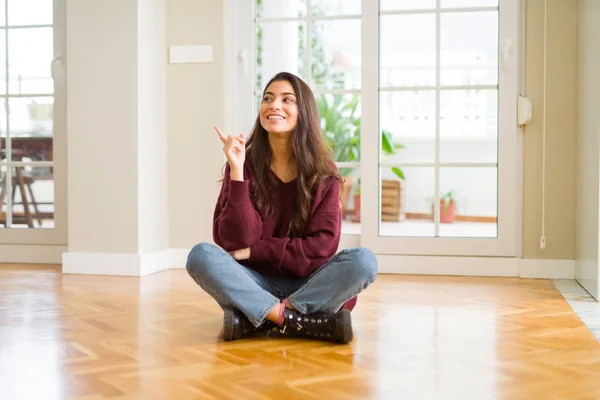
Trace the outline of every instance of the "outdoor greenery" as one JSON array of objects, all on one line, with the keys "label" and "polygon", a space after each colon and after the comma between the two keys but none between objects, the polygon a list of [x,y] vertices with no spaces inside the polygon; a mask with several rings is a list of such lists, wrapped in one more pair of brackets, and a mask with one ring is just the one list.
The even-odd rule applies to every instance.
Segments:
[{"label": "outdoor greenery", "polygon": [[[325,140],[332,150],[336,161],[343,162],[349,162],[360,161],[361,127],[361,120],[357,111],[360,100],[359,95],[345,95],[337,94],[335,95],[321,95],[317,97],[317,102],[321,119],[321,126],[324,134]],[[392,136],[390,132],[386,130],[381,130],[381,146],[382,152],[386,155],[392,155],[398,150],[405,147],[400,144],[394,144],[392,140]],[[404,179],[404,172],[399,168],[393,166],[392,170],[400,179]],[[339,171],[345,176],[349,173],[350,168],[343,168]],[[351,96],[350,100],[345,101],[344,96]]]}]

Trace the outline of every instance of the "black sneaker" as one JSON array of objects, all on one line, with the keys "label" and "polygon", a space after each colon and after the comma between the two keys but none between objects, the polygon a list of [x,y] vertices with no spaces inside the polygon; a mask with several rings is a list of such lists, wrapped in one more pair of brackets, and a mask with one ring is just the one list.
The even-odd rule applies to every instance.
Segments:
[{"label": "black sneaker", "polygon": [[300,312],[286,308],[284,312],[284,321],[282,327],[278,329],[280,334],[292,337],[303,337],[342,343],[350,343],[353,337],[350,310],[342,310],[336,313],[325,313],[301,314]]},{"label": "black sneaker", "polygon": [[269,321],[265,321],[262,325],[257,328],[254,326],[242,312],[236,309],[228,309],[224,311],[223,338],[225,341],[229,341],[254,336],[259,333],[270,331],[277,326]]}]

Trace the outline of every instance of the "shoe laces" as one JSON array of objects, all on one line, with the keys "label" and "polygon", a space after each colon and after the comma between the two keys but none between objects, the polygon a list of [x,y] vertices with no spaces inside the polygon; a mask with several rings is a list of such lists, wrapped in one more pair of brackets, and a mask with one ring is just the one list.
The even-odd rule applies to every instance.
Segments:
[{"label": "shoe laces", "polygon": [[283,333],[290,330],[296,333],[303,333],[309,336],[330,337],[334,329],[334,321],[331,316],[323,314],[301,314],[297,312],[291,312],[285,316],[285,321],[283,326],[280,331]]}]

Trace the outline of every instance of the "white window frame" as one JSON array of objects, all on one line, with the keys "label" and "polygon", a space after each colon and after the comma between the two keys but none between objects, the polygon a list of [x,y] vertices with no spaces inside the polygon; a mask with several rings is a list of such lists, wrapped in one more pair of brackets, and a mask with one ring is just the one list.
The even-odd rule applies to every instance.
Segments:
[{"label": "white window frame", "polygon": [[[54,59],[52,63],[52,67],[54,82],[54,98],[53,113],[54,117],[53,138],[53,161],[39,162],[13,162],[9,159],[7,163],[1,163],[3,167],[25,166],[40,167],[53,167],[54,191],[54,228],[28,228],[12,227],[8,228],[0,227],[0,244],[18,244],[67,245],[67,208],[66,177],[66,73],[65,69],[66,29],[66,0],[54,0],[53,7],[53,25],[37,25],[27,26],[27,28],[44,27],[52,27],[54,31]],[[11,207],[12,174],[7,174],[8,186],[6,202]],[[7,67],[8,63],[8,42],[6,47]],[[7,148],[10,148],[10,138],[7,138]],[[28,97],[37,96],[27,94],[22,97]],[[8,216],[8,222],[10,225],[12,217]],[[2,29],[2,34],[6,35],[6,29]],[[1,96],[8,99],[15,96]],[[48,94],[39,94],[38,96],[48,96]]]},{"label": "white window frame", "polygon": [[[380,254],[474,256],[516,256],[518,247],[517,238],[519,191],[515,188],[520,180],[518,167],[519,131],[517,126],[516,103],[519,92],[519,39],[519,16],[520,6],[518,0],[501,0],[499,16],[499,78],[498,121],[498,233],[496,238],[404,237],[385,237],[379,235],[379,214],[380,192],[377,179],[362,179],[362,209],[361,244]],[[379,91],[378,83],[379,59],[379,13],[375,8],[365,7],[368,1],[363,0],[363,54],[362,123],[361,132],[378,131],[379,121],[378,113]],[[384,166],[407,166],[407,164],[379,163],[379,140],[367,140],[363,138],[361,175],[379,177],[379,167]],[[459,163],[439,163],[439,133],[436,137],[436,149],[435,162],[429,166],[464,166]],[[438,0],[435,12],[437,23],[437,49],[439,58],[439,42],[440,0]],[[488,164],[464,164],[470,167],[496,166],[495,162]],[[439,169],[436,168],[435,188],[439,187]],[[439,89],[439,62],[437,62],[437,83],[435,89]],[[439,207],[434,207],[436,221],[439,221]],[[439,194],[437,189],[434,204],[439,204]],[[456,12],[472,11],[468,8],[452,10]],[[439,90],[436,96],[439,105]]]},{"label": "white window frame", "polygon": [[[361,167],[361,235],[343,235],[342,247],[366,246],[378,254],[403,255],[434,255],[514,257],[520,254],[522,236],[521,232],[522,188],[521,131],[517,125],[516,104],[522,77],[522,31],[523,3],[519,0],[500,0],[499,27],[499,91],[498,162],[486,164],[458,163],[439,163],[439,135],[436,134],[436,162],[417,166],[453,166],[479,167],[498,166],[498,234],[496,238],[406,237],[379,236],[380,206],[379,169],[383,166],[416,166],[418,164],[388,163],[379,162],[380,143],[377,135],[365,135],[364,132],[379,132],[379,11],[370,0],[362,0],[362,74],[361,89],[336,91],[344,93],[360,93],[362,105],[361,124],[361,161],[357,163],[337,163],[341,167]],[[254,93],[254,1],[227,0],[225,5],[226,83],[225,109],[234,113],[233,118],[225,122],[226,129],[236,132],[248,132],[256,116],[253,106]],[[438,9],[426,11],[436,14],[438,28],[440,17],[439,5],[441,0],[437,0]],[[453,12],[460,12],[487,9],[480,7],[457,9]],[[340,17],[319,17],[318,20],[334,20]],[[439,171],[436,167],[436,187],[439,187]],[[413,10],[399,13],[417,13],[425,10]],[[439,222],[439,208],[435,212],[435,217]],[[439,202],[437,190],[435,204]],[[439,53],[439,28],[437,44]],[[439,104],[439,93],[436,97]]]}]

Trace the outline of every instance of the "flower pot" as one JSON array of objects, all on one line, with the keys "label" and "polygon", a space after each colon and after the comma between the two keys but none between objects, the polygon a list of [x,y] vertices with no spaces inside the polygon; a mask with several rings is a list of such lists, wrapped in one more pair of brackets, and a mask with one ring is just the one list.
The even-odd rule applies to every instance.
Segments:
[{"label": "flower pot", "polygon": [[361,212],[360,201],[361,197],[360,194],[355,194],[354,197],[354,215],[352,221],[358,223],[361,221]]},{"label": "flower pot", "polygon": [[[452,199],[447,206],[445,200],[446,199],[440,199],[440,223],[454,223],[456,216],[455,204]],[[434,211],[432,206],[432,213],[433,219],[435,218],[433,213]]]}]

